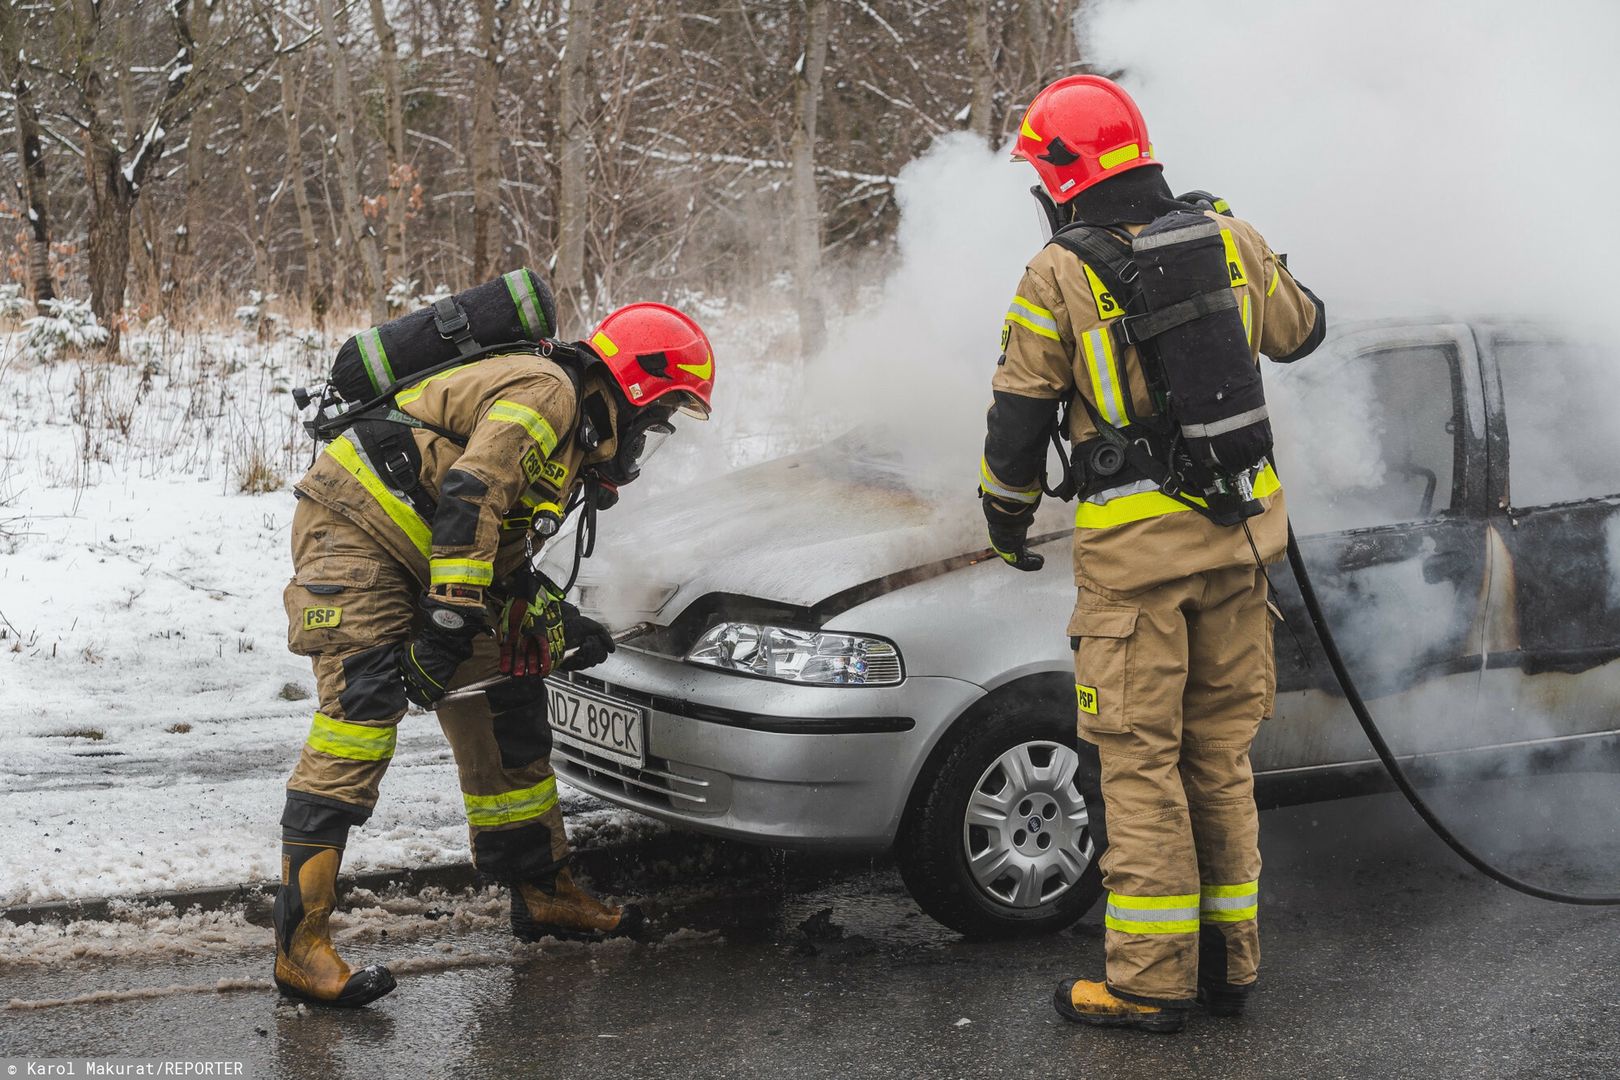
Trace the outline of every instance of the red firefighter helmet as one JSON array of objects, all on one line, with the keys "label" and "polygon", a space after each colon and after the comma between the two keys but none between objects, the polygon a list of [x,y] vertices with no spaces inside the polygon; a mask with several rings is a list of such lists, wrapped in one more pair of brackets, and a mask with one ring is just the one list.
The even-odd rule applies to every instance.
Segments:
[{"label": "red firefighter helmet", "polygon": [[1012,157],[1026,161],[1034,167],[1051,198],[1058,204],[1066,203],[1086,189],[1107,178],[1132,169],[1156,164],[1146,125],[1133,99],[1118,84],[1097,75],[1082,74],[1064,78],[1039,91],[1024,115]]},{"label": "red firefighter helmet", "polygon": [[669,395],[680,395],[676,403],[682,410],[702,420],[710,413],[714,367],[712,347],[706,335],[694,320],[674,308],[659,303],[635,303],[610,312],[585,343],[606,365],[628,401],[639,408]]}]

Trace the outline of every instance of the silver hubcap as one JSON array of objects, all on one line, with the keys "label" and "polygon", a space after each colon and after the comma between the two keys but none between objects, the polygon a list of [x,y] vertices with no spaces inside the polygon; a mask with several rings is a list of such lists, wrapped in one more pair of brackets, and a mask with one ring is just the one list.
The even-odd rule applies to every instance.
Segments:
[{"label": "silver hubcap", "polygon": [[970,798],[964,820],[963,841],[970,871],[979,888],[994,901],[1016,908],[1033,908],[1054,900],[1076,885],[1096,854],[1088,829],[1088,814],[1075,781],[1079,761],[1075,750],[1052,741],[1022,743],[1001,754],[981,776]]}]

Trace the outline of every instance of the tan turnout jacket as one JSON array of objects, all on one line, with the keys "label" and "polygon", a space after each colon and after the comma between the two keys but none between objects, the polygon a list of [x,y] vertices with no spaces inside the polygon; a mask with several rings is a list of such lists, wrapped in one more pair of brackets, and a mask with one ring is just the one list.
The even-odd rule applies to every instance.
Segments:
[{"label": "tan turnout jacket", "polygon": [[547,504],[563,508],[577,483],[583,452],[572,437],[577,415],[576,393],[568,376],[554,361],[531,354],[489,357],[432,376],[396,396],[401,411],[467,438],[465,448],[425,428],[412,431],[422,461],[421,480],[438,505],[432,521],[425,521],[398,490],[390,489],[355,438],[345,434],[332,442],[297,486],[298,492],[352,520],[382,544],[423,586],[454,584],[488,587],[517,569],[525,559],[527,534],[535,509]]},{"label": "tan turnout jacket", "polygon": [[[1116,357],[1104,324],[1123,313],[1075,253],[1049,244],[1028,264],[1004,322],[1004,359],[993,377],[994,390],[1030,398],[1064,400],[1077,393],[1089,399],[1110,423],[1120,412],[1116,387],[1127,387],[1137,416],[1155,413],[1136,348]],[[1074,547],[1074,572],[1079,585],[1115,600],[1124,599],[1165,582],[1198,572],[1253,562],[1243,528],[1218,526],[1155,490],[1110,495],[1106,492],[1078,506]],[[1232,286],[1243,290],[1241,309],[1255,356],[1285,357],[1299,349],[1312,332],[1317,308],[1253,226],[1242,220],[1211,214],[1229,234],[1228,260],[1238,262]],[[1260,556],[1267,562],[1279,559],[1286,545],[1286,513],[1280,484],[1268,466],[1255,487],[1267,512],[1249,521]],[[1069,435],[1076,443],[1095,437],[1097,431],[1083,408],[1074,408]],[[999,481],[987,465],[985,479],[989,485]]]}]

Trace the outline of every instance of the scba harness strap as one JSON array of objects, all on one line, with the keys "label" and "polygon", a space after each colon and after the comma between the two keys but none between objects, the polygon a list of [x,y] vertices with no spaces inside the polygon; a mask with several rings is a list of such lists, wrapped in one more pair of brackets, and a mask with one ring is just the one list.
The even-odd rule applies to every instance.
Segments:
[{"label": "scba harness strap", "polygon": [[[1233,525],[1261,510],[1249,492],[1248,468],[1230,474],[1195,465],[1185,438],[1210,438],[1265,419],[1264,406],[1188,429],[1177,424],[1174,394],[1153,340],[1196,321],[1236,310],[1240,303],[1235,284],[1223,282],[1220,288],[1205,288],[1156,310],[1147,311],[1135,253],[1210,235],[1227,236],[1219,226],[1205,218],[1207,226],[1198,224],[1137,239],[1122,229],[1077,222],[1057,231],[1050,240],[1079,258],[1105,326],[1097,334],[1109,337],[1106,343],[1087,341],[1082,345],[1088,365],[1109,364],[1135,345],[1157,415],[1137,416],[1121,368],[1110,367],[1112,422],[1085,393],[1075,394],[1099,436],[1075,446],[1073,456],[1065,455],[1055,427],[1052,440],[1065,466],[1065,480],[1053,494],[1075,492],[1082,500],[1149,481],[1165,496],[1219,525]],[[1201,490],[1203,498],[1187,496],[1186,490]],[[1067,430],[1067,410],[1059,423]],[[1188,212],[1201,210],[1189,200]],[[1190,488],[1187,479],[1202,481]]]}]

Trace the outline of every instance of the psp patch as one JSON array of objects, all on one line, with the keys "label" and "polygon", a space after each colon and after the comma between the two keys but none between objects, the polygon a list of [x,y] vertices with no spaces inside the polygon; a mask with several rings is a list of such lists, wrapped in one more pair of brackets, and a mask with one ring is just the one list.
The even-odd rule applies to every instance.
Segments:
[{"label": "psp patch", "polygon": [[1095,687],[1080,684],[1076,684],[1078,707],[1080,711],[1094,716],[1098,714],[1097,691]]},{"label": "psp patch", "polygon": [[569,472],[568,467],[558,462],[547,460],[542,467],[542,472],[545,480],[552,486],[560,489],[565,485]]},{"label": "psp patch", "polygon": [[546,463],[536,448],[531,447],[521,456],[520,463],[525,479],[531,484],[539,482],[543,475]]},{"label": "psp patch", "polygon": [[335,628],[340,625],[342,616],[342,607],[305,607],[303,611],[303,628],[306,630]]}]

